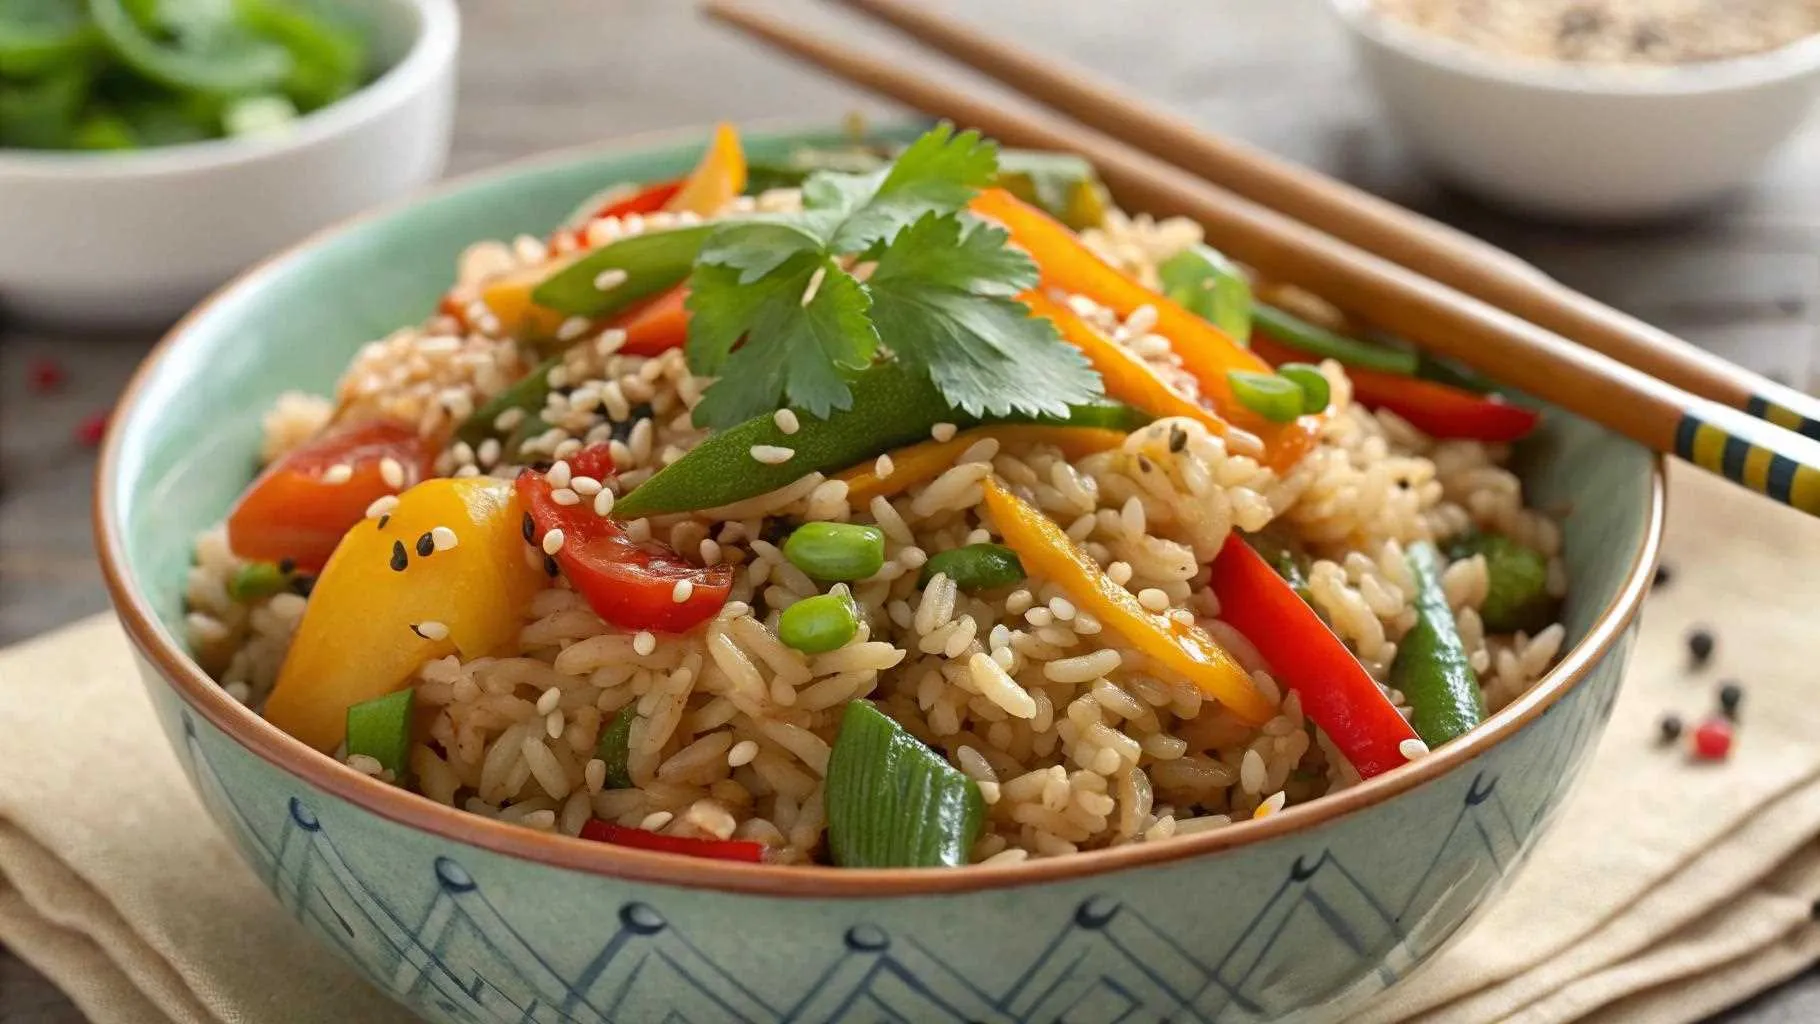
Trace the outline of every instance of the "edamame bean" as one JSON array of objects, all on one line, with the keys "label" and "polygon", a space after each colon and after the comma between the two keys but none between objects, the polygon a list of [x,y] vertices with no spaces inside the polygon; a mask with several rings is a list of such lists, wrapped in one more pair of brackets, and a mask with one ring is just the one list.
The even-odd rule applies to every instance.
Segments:
[{"label": "edamame bean", "polygon": [[848,643],[858,631],[857,615],[850,598],[843,594],[830,593],[807,598],[793,604],[781,613],[778,625],[779,638],[787,646],[805,653],[813,654],[836,650]]},{"label": "edamame bean", "polygon": [[870,577],[883,566],[885,552],[883,532],[878,527],[844,523],[812,522],[797,528],[784,543],[783,552],[788,561],[814,579],[826,581],[855,581]]}]

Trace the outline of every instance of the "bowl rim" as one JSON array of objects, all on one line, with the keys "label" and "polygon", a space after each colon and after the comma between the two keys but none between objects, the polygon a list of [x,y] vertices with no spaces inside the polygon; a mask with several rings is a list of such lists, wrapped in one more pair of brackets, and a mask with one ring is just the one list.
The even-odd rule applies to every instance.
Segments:
[{"label": "bowl rim", "polygon": [[247,164],[278,157],[357,130],[411,100],[443,70],[453,65],[459,44],[460,16],[455,0],[374,0],[374,6],[386,4],[415,13],[415,31],[405,52],[373,80],[334,103],[296,119],[291,130],[279,135],[228,137],[120,152],[0,150],[0,180],[50,179],[58,182],[171,176]]},{"label": "bowl rim", "polygon": [[1585,64],[1501,55],[1403,23],[1376,10],[1374,0],[1328,0],[1328,5],[1355,34],[1408,59],[1470,77],[1538,91],[1588,96],[1635,97],[1704,96],[1778,84],[1820,72],[1820,31],[1766,51],[1710,61],[1665,65]]},{"label": "bowl rim", "polygon": [[[452,178],[403,201],[390,203],[325,228],[251,267],[217,290],[169,330],[140,363],[122,393],[97,462],[91,517],[99,563],[111,601],[130,641],[187,705],[251,754],[308,786],[403,827],[514,859],[630,881],[760,896],[869,899],[945,895],[1036,885],[1181,862],[1313,829],[1437,780],[1510,739],[1577,687],[1618,643],[1641,609],[1661,549],[1666,505],[1664,458],[1651,458],[1642,539],[1617,591],[1583,637],[1542,679],[1472,732],[1422,758],[1338,793],[1219,830],[1153,843],[1141,843],[1007,865],[976,865],[961,869],[872,869],[754,864],[698,859],[541,833],[446,806],[357,772],[282,732],[216,684],[165,629],[127,570],[123,537],[115,528],[115,484],[126,414],[196,322],[224,297],[253,288],[314,248],[362,224],[389,217],[425,199],[595,156],[680,145],[706,135],[705,126],[633,134],[608,141],[559,149]],[[826,122],[793,121],[753,122],[769,136],[783,138],[826,130]]]}]

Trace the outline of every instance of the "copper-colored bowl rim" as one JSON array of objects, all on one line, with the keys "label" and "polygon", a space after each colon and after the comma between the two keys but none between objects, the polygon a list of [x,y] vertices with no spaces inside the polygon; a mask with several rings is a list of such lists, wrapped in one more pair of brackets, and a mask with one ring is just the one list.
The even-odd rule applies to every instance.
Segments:
[{"label": "copper-colored bowl rim", "polygon": [[[96,546],[106,586],[127,635],[189,707],[253,754],[306,784],[394,823],[507,857],[631,881],[777,897],[872,898],[941,895],[1057,882],[1118,871],[1177,863],[1217,852],[1249,846],[1336,821],[1440,778],[1514,736],[1572,691],[1609,654],[1639,612],[1656,564],[1664,526],[1666,498],[1662,458],[1653,459],[1644,536],[1621,587],[1587,633],[1542,680],[1471,733],[1418,760],[1355,786],[1271,816],[1200,834],[1014,864],[945,869],[867,869],[749,864],[696,859],[546,834],[458,810],[365,776],[293,739],[231,697],[204,673],[160,623],[145,596],[128,579],[123,540],[113,525],[120,430],[112,429],[98,460],[92,516]],[[262,278],[297,253],[358,224],[380,218],[428,197],[542,167],[559,165],[597,152],[676,145],[705,133],[699,128],[638,134],[605,143],[563,149],[455,178],[408,199],[342,221],[262,261],[219,289],[171,329],[145,358],[122,393],[114,423],[124,423],[148,381],[191,327],[214,303]],[[763,125],[775,132],[806,133],[820,128],[789,122]]]}]

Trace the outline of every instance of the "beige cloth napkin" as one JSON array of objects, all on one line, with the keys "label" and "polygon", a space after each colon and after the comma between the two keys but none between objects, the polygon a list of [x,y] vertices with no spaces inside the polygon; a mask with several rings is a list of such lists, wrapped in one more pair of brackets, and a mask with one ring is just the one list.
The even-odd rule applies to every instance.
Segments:
[{"label": "beige cloth napkin", "polygon": [[[1820,526],[1692,471],[1673,473],[1668,556],[1676,575],[1653,599],[1614,720],[1585,779],[1510,890],[1466,936],[1358,1019],[1365,1024],[1559,1024],[1571,1021],[1677,1023],[1699,1020],[1820,960],[1820,928],[1810,919],[1820,882],[1820,698],[1811,680],[1820,659],[1820,633],[1809,626],[1820,592]],[[0,654],[0,941],[52,978],[98,1023],[400,1021],[408,1017],[300,931],[241,863],[192,796],[151,716],[117,627],[99,617]],[[1691,722],[1712,710],[1720,677],[1741,679],[1747,690],[1736,751],[1725,765],[1698,765],[1655,742],[1657,717],[1675,709]],[[1690,674],[1682,634],[1699,621],[1719,636],[1713,666]]]}]

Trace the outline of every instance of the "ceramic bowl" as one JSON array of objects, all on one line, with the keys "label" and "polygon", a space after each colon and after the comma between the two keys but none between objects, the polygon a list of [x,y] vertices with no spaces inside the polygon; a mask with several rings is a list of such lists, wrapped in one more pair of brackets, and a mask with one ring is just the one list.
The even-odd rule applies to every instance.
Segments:
[{"label": "ceramic bowl", "polygon": [[218,140],[120,153],[91,153],[0,150],[0,308],[13,315],[63,326],[123,327],[166,326],[205,295],[261,258],[333,222],[405,194],[441,176],[449,150],[459,19],[453,0],[333,0],[365,28],[375,65],[386,70],[360,91],[298,120],[285,135]]},{"label": "ceramic bowl", "polygon": [[1710,201],[1750,180],[1804,122],[1820,89],[1820,35],[1755,57],[1667,67],[1600,67],[1500,58],[1374,14],[1374,0],[1331,0],[1352,39],[1362,69],[1387,112],[1417,153],[1443,178],[1496,204],[1556,219],[1596,222],[1632,221],[1680,213]]},{"label": "ceramic bowl", "polygon": [[[1566,551],[1575,586],[1564,617],[1574,644],[1554,673],[1476,732],[1419,761],[1327,799],[1213,833],[1014,866],[922,871],[775,867],[688,859],[537,833],[457,812],[362,776],[290,739],[221,692],[186,655],[179,639],[191,535],[218,519],[254,470],[261,410],[284,388],[327,389],[358,345],[432,309],[465,243],[553,226],[574,203],[610,182],[678,175],[694,160],[702,132],[543,160],[459,183],[418,203],[342,227],[249,273],[183,321],[148,361],[125,395],[99,468],[96,531],[111,595],[136,648],[163,727],[207,805],[288,911],[384,990],[433,1021],[836,1021],[999,1022],[1339,1020],[1423,961],[1499,889],[1545,826],[1607,720],[1655,559],[1664,511],[1659,463],[1643,449],[1557,411],[1525,457],[1533,496],[1544,506],[1571,505]],[[748,146],[762,156],[841,135],[754,134]]]}]

